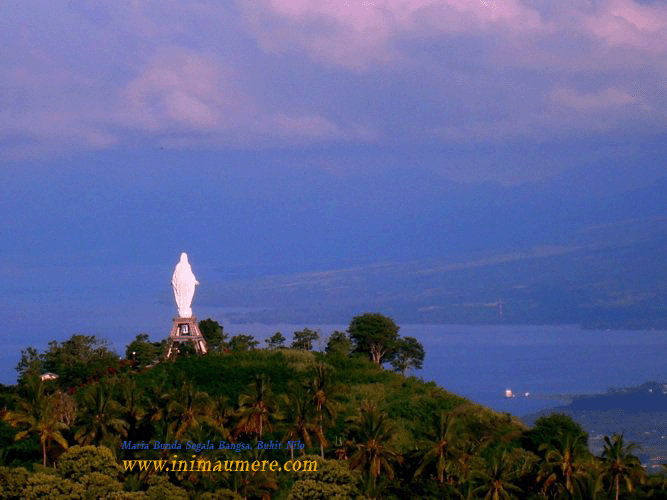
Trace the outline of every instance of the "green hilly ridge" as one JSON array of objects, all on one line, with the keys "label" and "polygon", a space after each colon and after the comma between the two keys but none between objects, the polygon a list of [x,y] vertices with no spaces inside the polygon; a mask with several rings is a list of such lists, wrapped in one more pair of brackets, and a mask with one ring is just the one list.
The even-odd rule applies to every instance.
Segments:
[{"label": "green hilly ridge", "polygon": [[[100,347],[90,358],[68,361],[71,370],[61,378],[43,381],[25,369],[18,385],[3,388],[0,428],[0,498],[273,498],[277,499],[358,498],[609,498],[617,487],[623,498],[664,498],[666,478],[646,473],[623,436],[610,437],[600,457],[589,453],[586,433],[568,417],[556,415],[539,419],[531,429],[509,414],[499,414],[449,392],[433,383],[385,370],[361,354],[323,353],[291,348],[232,350],[226,349],[203,356],[187,355],[147,367],[128,360],[114,360]],[[128,470],[128,460],[175,460],[174,455],[182,459],[224,464],[222,471],[206,470]],[[276,470],[224,470],[225,463],[241,461],[276,463]],[[289,472],[281,468],[290,460],[308,463],[317,470]],[[177,449],[155,448],[155,441],[181,446]],[[291,451],[288,442],[298,443]]]}]

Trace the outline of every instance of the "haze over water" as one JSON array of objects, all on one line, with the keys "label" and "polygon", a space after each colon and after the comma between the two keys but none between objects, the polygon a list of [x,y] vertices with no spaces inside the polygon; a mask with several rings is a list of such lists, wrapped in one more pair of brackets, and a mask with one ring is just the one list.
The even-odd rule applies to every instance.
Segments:
[{"label": "haze over water", "polygon": [[[406,325],[402,330],[405,334],[420,335],[428,354],[422,375],[424,379],[432,379],[449,390],[500,411],[505,411],[519,416],[566,403],[554,396],[603,393],[612,387],[629,387],[653,380],[660,382],[667,381],[667,369],[664,364],[667,354],[667,332],[659,331],[583,330],[576,326],[490,326]],[[504,398],[504,391],[510,387],[518,397],[511,399]],[[526,392],[531,393],[529,398],[520,397]]]}]

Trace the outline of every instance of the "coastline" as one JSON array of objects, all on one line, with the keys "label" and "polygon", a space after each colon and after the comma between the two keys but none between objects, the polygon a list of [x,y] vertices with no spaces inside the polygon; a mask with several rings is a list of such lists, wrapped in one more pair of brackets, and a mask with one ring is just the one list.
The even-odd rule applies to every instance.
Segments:
[{"label": "coastline", "polygon": [[657,470],[667,455],[667,383],[646,382],[638,386],[609,389],[606,393],[574,396],[569,404],[526,415],[519,418],[527,425],[532,426],[538,418],[556,413],[566,414],[580,424],[589,435],[589,449],[595,454],[599,454],[603,447],[603,436],[622,432],[627,442],[635,442],[641,447],[637,455],[650,472]]}]

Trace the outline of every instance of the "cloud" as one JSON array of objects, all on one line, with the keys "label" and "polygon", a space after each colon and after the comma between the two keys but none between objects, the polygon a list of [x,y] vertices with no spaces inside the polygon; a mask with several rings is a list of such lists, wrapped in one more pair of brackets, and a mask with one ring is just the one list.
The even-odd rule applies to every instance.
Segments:
[{"label": "cloud", "polygon": [[342,136],[342,132],[338,126],[331,122],[321,117],[316,116],[295,118],[283,115],[275,115],[266,119],[259,127],[269,133],[276,133],[281,136],[288,137],[292,136],[303,137],[321,137],[326,136],[334,138]]},{"label": "cloud", "polygon": [[664,53],[667,48],[667,11],[661,6],[642,5],[630,0],[609,0],[606,4],[606,9],[595,16],[591,16],[586,19],[585,24],[594,35],[606,41],[609,46],[631,46],[652,54]]},{"label": "cloud", "polygon": [[168,138],[166,144],[173,146],[186,146],[203,145],[202,140],[222,144],[248,145],[249,137],[256,141],[271,141],[275,139],[328,141],[375,137],[370,130],[360,125],[343,127],[324,117],[314,114],[301,115],[282,111],[272,113],[262,109],[255,98],[243,92],[238,83],[239,76],[233,68],[224,65],[213,55],[207,55],[171,46],[154,57],[141,74],[125,86],[120,93],[118,124],[140,129],[155,134],[186,132],[201,132],[207,134],[196,139],[175,140]]},{"label": "cloud", "polygon": [[608,88],[595,93],[587,94],[579,94],[569,89],[559,88],[553,90],[551,96],[553,100],[564,105],[575,109],[584,110],[594,110],[614,108],[628,104],[635,104],[638,99],[627,93],[615,88]]},{"label": "cloud", "polygon": [[625,133],[640,133],[644,130],[636,126],[651,123],[657,128],[660,118],[646,101],[623,90],[616,88],[609,88],[586,92],[557,86],[546,92],[549,98],[539,102],[539,106],[528,105],[518,116],[509,119],[489,120],[460,125],[437,127],[431,129],[427,132],[434,137],[457,143],[475,143],[481,138],[487,141],[500,142],[528,139],[539,142],[554,140],[565,140],[592,135],[616,129]]},{"label": "cloud", "polygon": [[386,0],[381,2],[346,0],[338,2],[327,2],[315,0],[262,0],[255,2],[243,2],[239,0],[236,4],[243,13],[246,28],[256,36],[265,50],[272,52],[288,52],[296,49],[304,51],[316,61],[333,63],[352,70],[363,70],[379,64],[386,64],[394,60],[401,60],[405,55],[392,46],[392,38],[407,32],[418,33],[426,30],[449,34],[472,33],[483,33],[499,25],[508,31],[516,30],[520,31],[540,29],[542,24],[537,13],[524,7],[517,0],[448,0],[444,1],[418,0],[407,2],[396,0]]},{"label": "cloud", "polygon": [[146,69],[120,91],[120,98],[118,118],[121,124],[156,131],[166,130],[176,127],[199,130],[207,130],[232,126],[235,117],[242,113],[256,113],[253,103],[234,86],[232,72],[229,68],[223,68],[214,57],[176,47],[164,48],[148,62]]},{"label": "cloud", "polygon": [[66,6],[46,1],[33,8],[17,3],[3,11],[12,22],[0,35],[7,56],[0,63],[0,141],[14,156],[36,151],[125,147],[145,140],[175,147],[235,147],[298,146],[336,143],[417,146],[429,141],[445,144],[526,140],[542,141],[575,133],[608,134],[620,131],[663,131],[667,96],[667,8],[663,2],[639,3],[628,0],[441,0],[385,1],[264,0],[221,3],[144,0],[125,2],[75,0]]}]

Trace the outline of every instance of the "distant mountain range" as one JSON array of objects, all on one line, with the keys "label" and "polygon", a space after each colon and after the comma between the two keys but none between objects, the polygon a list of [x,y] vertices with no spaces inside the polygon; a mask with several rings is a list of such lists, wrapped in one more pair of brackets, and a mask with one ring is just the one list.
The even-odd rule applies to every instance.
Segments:
[{"label": "distant mountain range", "polygon": [[[367,250],[378,248],[378,255],[356,260],[341,252],[337,261],[328,266],[314,266],[305,261],[300,272],[290,272],[288,265],[249,276],[244,266],[217,268],[216,283],[201,300],[253,309],[231,314],[232,322],[344,322],[359,311],[380,310],[402,322],[439,323],[579,324],[592,328],[667,328],[667,177],[627,191],[598,195],[582,192],[568,194],[569,186],[523,188],[478,187],[485,195],[458,192],[427,210],[424,206],[437,203],[432,191],[410,217],[375,213],[376,227],[368,232]],[[342,217],[341,226],[352,220]],[[440,185],[441,194],[449,188]]]}]

